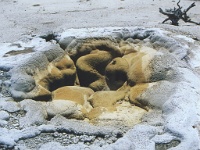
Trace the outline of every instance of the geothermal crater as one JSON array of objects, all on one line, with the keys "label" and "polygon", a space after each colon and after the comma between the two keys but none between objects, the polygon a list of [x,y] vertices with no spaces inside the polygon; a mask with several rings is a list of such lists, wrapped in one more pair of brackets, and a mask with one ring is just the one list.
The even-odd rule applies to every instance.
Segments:
[{"label": "geothermal crater", "polygon": [[[105,38],[84,38],[86,39],[73,40],[69,45],[64,47],[65,53],[57,44],[50,47],[53,52],[61,55],[53,60],[50,56],[50,61],[44,69],[40,71],[28,72],[29,71],[34,71],[29,68],[24,70],[23,77],[26,76],[26,81],[18,78],[15,82],[13,87],[12,96],[17,99],[32,98],[30,99],[41,101],[51,101],[61,103],[68,103],[71,108],[77,110],[64,115],[68,118],[86,119],[93,123],[110,124],[113,120],[113,122],[127,126],[131,126],[138,123],[143,114],[147,111],[147,104],[145,104],[137,98],[151,85],[153,86],[156,82],[164,78],[164,73],[159,75],[152,71],[151,60],[158,53],[152,48],[146,47],[141,44],[135,44],[133,39],[123,40],[117,41],[113,39]],[[153,78],[153,76],[157,76],[157,78]],[[23,85],[25,81],[26,86]],[[67,44],[63,42],[62,44]]]},{"label": "geothermal crater", "polygon": [[[102,37],[87,37],[81,38],[69,37],[61,38],[57,37],[58,44],[53,44],[46,47],[26,62],[13,69],[13,75],[11,79],[11,93],[13,98],[17,100],[30,99],[40,101],[44,101],[56,103],[63,103],[71,109],[68,113],[64,113],[65,117],[88,121],[92,123],[104,124],[109,124],[129,126],[139,123],[141,118],[151,107],[150,100],[146,97],[149,93],[153,95],[157,90],[164,90],[169,95],[173,90],[173,85],[168,81],[176,78],[176,58],[163,50],[163,52],[158,51],[165,42],[161,37],[155,36],[154,30],[142,30],[132,35],[125,30],[120,33],[114,33],[115,37],[113,35]],[[52,118],[57,114],[48,112],[48,117]],[[161,89],[162,84],[169,84],[171,88],[164,87]],[[57,108],[64,111],[66,108]]]},{"label": "geothermal crater", "polygon": [[[51,137],[50,133],[55,133],[55,132],[71,134],[77,138],[77,143],[72,143],[64,144],[59,140],[56,141],[64,146],[72,144],[82,143],[80,148],[84,148],[87,144],[93,148],[117,148],[126,146],[127,149],[152,149],[168,145],[168,147],[187,147],[188,143],[191,145],[198,145],[198,131],[194,129],[195,124],[197,121],[194,116],[199,114],[197,110],[199,106],[199,90],[200,80],[192,70],[199,70],[200,66],[192,66],[192,58],[193,54],[188,45],[198,48],[185,39],[173,36],[171,33],[157,29],[127,28],[114,28],[96,29],[91,29],[72,29],[54,36],[52,40],[45,41],[38,37],[34,46],[14,51],[8,51],[2,58],[6,64],[0,66],[4,72],[9,71],[10,78],[2,86],[3,91],[7,91],[11,99],[5,101],[17,106],[16,112],[19,111],[23,113],[17,123],[20,128],[38,126],[37,130],[30,137],[37,137],[47,133]],[[19,145],[21,139],[29,140],[25,134],[20,135],[15,138],[16,143],[7,144],[8,147]],[[25,60],[14,63],[7,63],[6,60],[26,57]],[[99,137],[106,142],[102,145],[97,142]],[[79,138],[83,135],[87,137],[85,140]],[[14,46],[21,45],[15,42]],[[87,141],[89,137],[94,140]],[[186,95],[192,95],[190,99]],[[183,113],[186,119],[182,118]],[[11,135],[10,139],[14,139]],[[110,139],[114,137],[114,141]]]}]

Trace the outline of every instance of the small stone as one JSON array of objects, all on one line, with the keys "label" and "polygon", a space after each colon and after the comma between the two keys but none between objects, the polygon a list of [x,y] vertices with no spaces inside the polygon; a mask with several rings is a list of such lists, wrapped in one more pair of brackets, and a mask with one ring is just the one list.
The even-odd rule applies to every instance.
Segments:
[{"label": "small stone", "polygon": [[19,124],[13,124],[14,127],[19,127]]},{"label": "small stone", "polygon": [[10,116],[9,115],[6,111],[0,111],[0,119],[3,120],[8,120]]},{"label": "small stone", "polygon": [[88,142],[86,142],[85,145],[89,146],[91,144]]},{"label": "small stone", "polygon": [[70,143],[69,139],[63,139],[63,144],[67,144],[66,145],[70,144]]},{"label": "small stone", "polygon": [[1,120],[0,118],[0,127],[3,127],[8,124],[8,122],[4,120]]},{"label": "small stone", "polygon": [[56,131],[53,135],[53,137],[57,138],[58,136],[59,138],[59,133],[57,132]]},{"label": "small stone", "polygon": [[74,139],[73,137],[73,143],[76,144],[79,142],[79,138],[75,137]]}]

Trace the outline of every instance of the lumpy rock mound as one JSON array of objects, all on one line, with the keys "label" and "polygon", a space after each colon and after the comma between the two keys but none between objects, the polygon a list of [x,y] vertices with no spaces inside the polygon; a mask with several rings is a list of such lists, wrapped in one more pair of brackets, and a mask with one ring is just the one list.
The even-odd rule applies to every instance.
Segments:
[{"label": "lumpy rock mound", "polygon": [[[89,29],[70,29],[65,32],[57,34],[54,39],[48,42],[40,38],[34,38],[23,50],[23,43],[16,43],[8,45],[12,48],[16,48],[16,50],[8,50],[2,56],[3,64],[0,65],[3,74],[1,89],[2,94],[0,104],[0,147],[7,148],[49,149],[56,145],[57,149],[132,149],[168,149],[168,148],[180,150],[187,149],[198,149],[200,143],[198,130],[200,121],[200,80],[198,72],[200,68],[200,60],[194,57],[194,51],[200,51],[199,43],[183,36],[176,36],[171,33],[157,29],[127,28],[93,28]],[[15,127],[8,125],[14,122]],[[16,62],[9,62],[9,60],[16,60]]]}]

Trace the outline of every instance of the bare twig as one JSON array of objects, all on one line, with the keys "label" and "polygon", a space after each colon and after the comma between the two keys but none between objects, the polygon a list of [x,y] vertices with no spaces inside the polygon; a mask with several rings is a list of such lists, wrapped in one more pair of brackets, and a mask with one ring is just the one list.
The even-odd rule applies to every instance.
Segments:
[{"label": "bare twig", "polygon": [[[180,8],[178,9],[182,9],[182,7],[180,7],[179,2],[180,4],[180,0],[177,2],[177,6]],[[175,9],[175,8],[174,7],[174,9]]]},{"label": "bare twig", "polygon": [[195,2],[191,4],[187,9],[183,11],[183,13],[187,13],[192,7],[196,6],[195,3]]},{"label": "bare twig", "polygon": [[197,24],[195,25],[200,25],[200,21],[199,23],[197,22],[195,22],[190,20],[186,22]]}]

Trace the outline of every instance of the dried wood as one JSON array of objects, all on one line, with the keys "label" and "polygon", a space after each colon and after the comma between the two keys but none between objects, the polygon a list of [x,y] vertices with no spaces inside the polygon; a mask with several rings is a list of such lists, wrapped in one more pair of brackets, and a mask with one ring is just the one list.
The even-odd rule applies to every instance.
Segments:
[{"label": "dried wood", "polygon": [[161,23],[165,23],[165,22],[170,20],[172,25],[176,25],[177,26],[179,25],[178,21],[181,20],[183,20],[185,22],[193,23],[197,25],[200,25],[200,22],[196,22],[191,20],[189,16],[187,14],[188,11],[195,6],[196,6],[195,3],[195,2],[190,5],[187,9],[182,10],[182,7],[179,5],[180,1],[180,0],[177,3],[178,8],[175,8],[175,7],[172,9],[165,9],[165,11],[162,10],[164,9],[159,8],[159,12],[162,14],[167,16],[167,18]]}]

